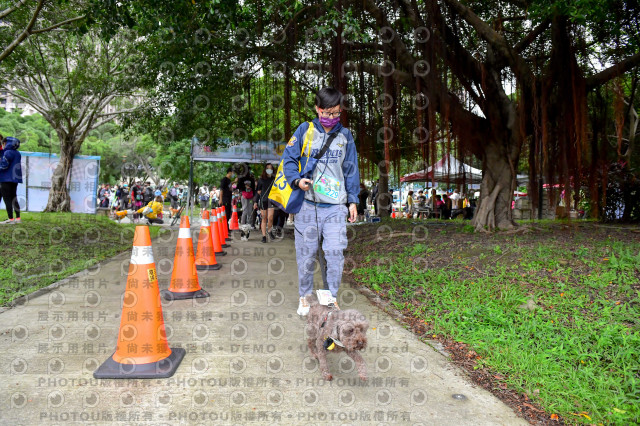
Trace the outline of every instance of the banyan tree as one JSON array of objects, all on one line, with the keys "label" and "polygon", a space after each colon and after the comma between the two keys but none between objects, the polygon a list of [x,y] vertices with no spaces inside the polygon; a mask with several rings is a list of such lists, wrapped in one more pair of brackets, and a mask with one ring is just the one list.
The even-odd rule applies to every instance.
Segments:
[{"label": "banyan tree", "polygon": [[[550,189],[549,203],[555,203],[561,195],[569,206],[577,203],[581,188],[587,188],[594,204],[602,198],[608,164],[601,155],[609,146],[593,129],[588,116],[589,93],[632,70],[640,61],[634,27],[637,14],[618,12],[629,6],[621,2],[598,6],[518,1],[478,2],[451,0],[421,2],[414,0],[379,1],[373,0],[301,4],[289,19],[276,19],[270,23],[272,32],[286,27],[288,37],[298,37],[284,50],[273,44],[261,49],[261,57],[283,62],[297,70],[297,75],[327,73],[330,82],[349,95],[348,113],[344,118],[358,136],[363,168],[378,167],[381,192],[386,192],[390,164],[397,166],[403,155],[430,163],[438,153],[454,151],[463,158],[472,155],[482,164],[483,176],[478,207],[474,220],[475,229],[512,228],[511,202],[516,183],[516,172],[522,159],[529,162],[530,193],[535,206],[540,202],[537,189],[542,179]],[[607,24],[612,32],[605,34],[596,30]],[[593,55],[595,45],[601,56]],[[599,59],[602,65],[591,65]]]},{"label": "banyan tree", "polygon": [[[215,117],[216,125],[247,126],[250,136],[258,124],[267,136],[275,125],[286,141],[300,120],[313,115],[306,95],[329,83],[348,95],[342,122],[352,128],[359,147],[361,175],[368,179],[380,178],[379,192],[387,193],[389,174],[399,174],[402,165],[429,165],[446,153],[481,164],[483,174],[479,201],[473,223],[477,230],[507,229],[515,226],[510,207],[518,170],[528,170],[531,199],[538,207],[542,184],[549,188],[547,202],[552,205],[562,197],[566,205],[576,207],[581,197],[589,197],[596,217],[608,199],[607,182],[613,163],[632,175],[638,156],[633,150],[637,119],[633,105],[637,83],[635,68],[640,62],[639,8],[635,2],[620,0],[585,1],[511,0],[337,0],[315,1],[256,0],[211,2],[155,2],[144,0],[132,3],[130,20],[151,33],[170,34],[144,53],[158,64],[172,61],[186,71],[182,74],[161,75],[168,83],[151,75],[154,87],[164,94],[163,88],[182,88],[171,108],[180,115],[189,114],[188,104],[209,87],[221,93],[236,92],[249,99],[249,108],[241,112],[217,107],[230,101],[212,92],[210,116],[198,111],[179,123],[204,123]],[[190,71],[206,58],[214,69],[231,68],[234,75],[227,81],[220,72],[200,76]],[[279,112],[271,112],[273,105],[259,101],[268,92],[283,97]],[[388,194],[379,198],[383,213],[391,200]]]}]

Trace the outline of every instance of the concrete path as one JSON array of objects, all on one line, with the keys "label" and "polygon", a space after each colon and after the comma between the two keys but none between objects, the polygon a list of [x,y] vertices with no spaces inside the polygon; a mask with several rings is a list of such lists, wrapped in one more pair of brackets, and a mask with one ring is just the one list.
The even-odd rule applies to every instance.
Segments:
[{"label": "concrete path", "polygon": [[[340,307],[358,309],[370,320],[369,346],[364,356],[369,368],[369,381],[360,382],[351,359],[343,354],[329,354],[333,382],[322,381],[315,359],[310,358],[304,334],[305,320],[297,316],[297,275],[293,239],[262,245],[259,233],[254,231],[249,242],[233,241],[227,255],[218,257],[223,269],[199,274],[200,282],[211,298],[162,303],[170,347],[183,347],[188,352],[173,378],[138,380],[95,380],[91,373],[114,352],[120,320],[121,298],[125,288],[130,250],[78,274],[0,314],[0,424],[57,424],[65,422],[104,424],[114,421],[131,424],[242,424],[261,422],[282,424],[429,424],[436,425],[527,424],[487,391],[469,384],[464,374],[431,347],[423,343],[354,289],[343,287],[339,295]],[[168,288],[177,232],[166,229],[152,244],[161,288]],[[122,245],[131,246],[132,237]]]}]

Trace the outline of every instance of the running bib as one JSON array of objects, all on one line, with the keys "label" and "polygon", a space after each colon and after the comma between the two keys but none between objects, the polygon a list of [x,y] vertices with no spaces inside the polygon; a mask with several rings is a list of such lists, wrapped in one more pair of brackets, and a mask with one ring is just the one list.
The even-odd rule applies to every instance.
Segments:
[{"label": "running bib", "polygon": [[317,194],[321,194],[330,198],[337,200],[340,192],[340,183],[338,180],[328,176],[321,176],[314,184],[313,189]]}]

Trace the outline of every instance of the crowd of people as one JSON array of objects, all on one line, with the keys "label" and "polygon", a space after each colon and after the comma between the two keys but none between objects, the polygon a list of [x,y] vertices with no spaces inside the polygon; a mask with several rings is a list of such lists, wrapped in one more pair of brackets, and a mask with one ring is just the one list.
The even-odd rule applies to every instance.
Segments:
[{"label": "crowd of people", "polygon": [[407,209],[406,213],[407,217],[427,218],[433,216],[443,219],[454,219],[460,215],[465,219],[471,219],[475,208],[475,199],[470,200],[457,189],[444,194],[437,194],[435,189],[431,188],[428,198],[423,190],[419,190],[417,196],[414,195],[414,191],[409,191],[407,197]]},{"label": "crowd of people", "polygon": [[[240,225],[246,225],[261,232],[263,243],[282,238],[284,227],[288,220],[291,224],[296,217],[279,208],[267,197],[275,179],[275,166],[270,163],[263,164],[261,175],[257,179],[248,163],[240,163],[227,168],[225,175],[218,186],[205,184],[199,187],[194,198],[195,204],[204,210],[220,206],[224,207],[228,218],[232,216],[234,206],[238,215]],[[147,216],[136,211],[155,202],[162,204],[166,200],[170,202],[170,217],[177,212],[180,203],[186,200],[188,190],[178,183],[168,187],[152,186],[150,182],[137,181],[130,186],[126,184],[116,185],[103,184],[98,191],[98,206],[108,208],[116,211],[135,210],[133,221]],[[459,216],[470,220],[475,208],[475,200],[467,197],[456,189],[444,194],[436,194],[435,188],[427,192],[421,190],[408,192],[403,210],[403,217],[420,218],[437,217],[443,219],[454,219]],[[360,182],[357,206],[357,221],[365,221],[368,216],[377,214],[378,188],[378,181],[374,181],[370,191],[365,183]],[[161,223],[162,211],[154,219],[153,223]]]},{"label": "crowd of people", "polygon": [[234,207],[239,217],[239,224],[255,229],[260,229],[263,243],[283,237],[283,228],[290,216],[284,211],[277,208],[273,202],[267,199],[275,178],[275,166],[270,163],[263,164],[260,176],[256,179],[248,163],[243,163],[226,169],[226,175],[222,178],[217,191],[212,191],[211,200],[218,205],[223,206],[228,218],[232,217]]},{"label": "crowd of people", "polygon": [[117,213],[125,213],[115,215],[121,218],[131,212],[134,223],[144,218],[150,223],[163,223],[163,207],[165,200],[170,201],[171,205],[169,212],[170,217],[177,212],[180,202],[185,199],[187,191],[176,182],[173,186],[167,187],[158,186],[154,187],[150,182],[136,181],[130,185],[126,183],[112,186],[106,183],[101,185],[97,193],[97,199],[98,207],[107,208]]},{"label": "crowd of people", "polygon": [[[275,166],[270,163],[263,165],[261,175],[256,179],[248,163],[240,163],[227,169],[225,175],[218,186],[205,184],[200,186],[192,199],[195,205],[204,210],[220,206],[224,207],[228,218],[231,218],[234,206],[238,215],[239,223],[261,231],[263,243],[283,237],[284,227],[289,217],[287,213],[277,208],[268,198],[275,176]],[[144,217],[151,223],[162,223],[162,212],[159,208],[167,199],[171,204],[170,216],[176,213],[179,206],[187,198],[187,189],[176,183],[171,187],[152,186],[150,182],[137,181],[130,186],[126,183],[119,185],[102,184],[97,193],[98,207],[107,208],[116,212],[124,212],[115,217],[123,217],[130,213],[134,222]]]},{"label": "crowd of people", "polygon": [[175,193],[175,196],[169,198],[179,200],[183,192],[182,188],[173,188],[168,189],[158,186],[154,188],[150,182],[145,182],[137,181],[130,186],[126,183],[119,185],[102,184],[98,190],[97,197],[98,207],[109,208],[116,210],[125,210],[131,208],[138,208],[154,200],[156,196],[168,197],[169,192]]},{"label": "crowd of people", "polygon": [[[397,210],[407,218],[422,218],[437,217],[443,219],[454,219],[460,215],[465,219],[471,219],[476,206],[475,199],[470,198],[463,194],[457,189],[451,190],[444,194],[437,194],[436,188],[432,188],[428,193],[421,189],[417,191],[408,191],[405,203],[406,208],[402,207]],[[374,207],[371,213],[377,214],[377,205],[379,194],[378,185],[378,181],[375,181],[371,190],[368,190],[365,184],[361,183],[360,188],[358,210],[358,220],[364,220],[363,215],[368,211],[366,206],[371,205]]]}]

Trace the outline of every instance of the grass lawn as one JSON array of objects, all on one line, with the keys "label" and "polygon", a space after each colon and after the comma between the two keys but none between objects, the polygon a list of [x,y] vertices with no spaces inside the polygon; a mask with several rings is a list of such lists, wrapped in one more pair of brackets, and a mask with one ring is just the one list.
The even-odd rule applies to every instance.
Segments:
[{"label": "grass lawn", "polygon": [[[106,217],[87,214],[67,213],[36,213],[22,212],[22,224],[8,225],[0,225],[0,239],[2,246],[2,256],[0,256],[0,306],[5,306],[17,297],[30,293],[119,253],[131,249],[135,224],[118,224]],[[150,226],[151,237],[157,236],[159,227]],[[0,221],[6,219],[6,213],[3,209],[0,213]]]},{"label": "grass lawn", "polygon": [[415,220],[390,220],[383,223],[357,226],[346,255],[352,258],[357,266],[347,277],[358,285],[365,285],[405,315],[405,322],[423,338],[436,338],[449,347],[462,346],[469,371],[480,370],[492,378],[491,390],[507,389],[546,411],[537,416],[548,422],[558,418],[569,423],[612,424],[640,424],[640,235],[638,227],[620,227],[578,222],[546,222],[536,224],[537,230],[524,234],[481,235],[469,232],[469,225],[452,222],[445,225],[436,221],[425,227]]}]

